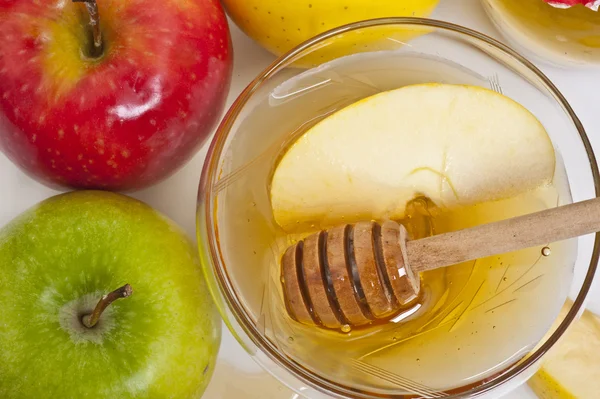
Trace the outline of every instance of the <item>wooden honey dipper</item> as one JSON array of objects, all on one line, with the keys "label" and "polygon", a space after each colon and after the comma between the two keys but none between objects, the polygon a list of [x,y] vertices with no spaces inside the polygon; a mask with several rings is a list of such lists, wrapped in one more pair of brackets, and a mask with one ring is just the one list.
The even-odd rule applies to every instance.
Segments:
[{"label": "wooden honey dipper", "polygon": [[287,310],[290,316],[300,323],[334,329],[365,325],[377,320],[389,318],[418,297],[420,289],[420,273],[484,257],[545,244],[600,231],[600,197],[589,200],[562,206],[505,220],[416,240],[408,240],[406,229],[400,224],[393,221],[347,224],[313,234],[289,247],[283,255],[281,263],[281,277]]}]

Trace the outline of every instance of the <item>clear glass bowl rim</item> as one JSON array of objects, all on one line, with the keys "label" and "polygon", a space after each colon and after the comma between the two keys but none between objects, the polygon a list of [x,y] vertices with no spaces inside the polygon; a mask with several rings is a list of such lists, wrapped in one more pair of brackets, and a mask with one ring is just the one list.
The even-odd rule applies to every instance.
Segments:
[{"label": "clear glass bowl rim", "polygon": [[[275,346],[261,334],[239,300],[225,270],[216,239],[213,199],[213,184],[219,173],[219,159],[234,122],[247,102],[266,80],[288,65],[289,61],[305,51],[334,36],[360,29],[385,25],[418,26],[432,28],[457,34],[488,44],[516,61],[536,75],[568,114],[577,130],[589,160],[596,196],[600,196],[600,175],[594,152],[582,124],[564,97],[550,80],[532,63],[503,43],[477,31],[456,24],[433,19],[409,17],[386,17],[355,22],[332,29],[311,38],[278,58],[255,78],[240,94],[231,106],[218,127],[208,150],[200,182],[198,197],[198,212],[204,212],[203,217],[198,217],[197,229],[200,248],[208,249],[210,265],[203,265],[205,273],[211,273],[217,282],[219,291],[237,322],[251,341],[276,364],[301,381],[321,392],[339,396],[365,399],[386,398],[404,399],[404,395],[395,396],[359,391],[355,389],[318,376],[279,352]],[[596,233],[589,267],[580,290],[565,318],[551,336],[532,354],[526,359],[504,371],[491,380],[471,388],[465,387],[455,390],[446,399],[473,398],[500,386],[522,373],[537,362],[559,339],[577,316],[591,287],[600,255],[600,233]],[[219,306],[219,311],[234,336],[239,334],[229,322],[227,311]],[[214,299],[218,303],[220,299],[216,293],[212,292]],[[200,223],[203,218],[207,223]]]}]

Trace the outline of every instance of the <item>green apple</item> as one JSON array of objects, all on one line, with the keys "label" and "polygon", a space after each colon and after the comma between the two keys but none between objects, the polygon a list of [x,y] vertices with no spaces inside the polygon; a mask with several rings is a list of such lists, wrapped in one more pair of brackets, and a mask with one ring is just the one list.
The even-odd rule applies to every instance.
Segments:
[{"label": "green apple", "polygon": [[[600,391],[600,364],[598,360],[598,354],[600,350],[600,317],[586,310],[579,320],[575,321],[566,333],[544,358],[541,369],[529,380],[528,384],[541,399],[578,399],[597,398]],[[563,307],[557,321],[562,321],[572,306],[572,302],[568,301]]]},{"label": "green apple", "polygon": [[271,182],[271,200],[275,221],[286,230],[304,229],[308,225],[320,225],[338,223],[349,220],[402,219],[406,204],[416,196],[426,196],[440,207],[469,205],[509,197],[551,182],[555,168],[555,156],[553,146],[542,124],[524,107],[507,97],[480,87],[444,84],[419,84],[380,93],[357,102],[329,116],[304,133],[286,152],[277,166]]},{"label": "green apple", "polygon": [[[48,199],[22,214],[0,231],[0,399],[66,398],[123,399],[132,398],[200,398],[211,376],[220,341],[220,321],[204,281],[195,249],[177,226],[145,204],[122,195],[96,191],[84,191],[64,194]],[[134,289],[132,295],[109,304],[93,327],[89,317],[105,295],[127,284]],[[115,291],[125,297],[131,291]]]}]

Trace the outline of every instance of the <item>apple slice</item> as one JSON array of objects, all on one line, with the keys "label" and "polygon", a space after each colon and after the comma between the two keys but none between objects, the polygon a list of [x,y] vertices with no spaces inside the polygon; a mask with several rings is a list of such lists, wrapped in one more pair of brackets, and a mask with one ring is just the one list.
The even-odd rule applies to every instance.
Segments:
[{"label": "apple slice", "polygon": [[526,109],[508,97],[480,87],[442,84],[420,84],[380,93],[348,106],[318,123],[297,140],[283,156],[274,173],[271,186],[271,200],[275,221],[288,232],[308,223],[323,225],[361,219],[402,219],[408,201],[422,195],[430,198],[439,206],[465,205],[509,197],[551,182],[555,167],[555,156],[552,144],[542,124]]},{"label": "apple slice", "polygon": [[[600,318],[589,311],[585,311],[580,319],[573,324],[562,339],[558,343],[546,356],[541,369],[529,380],[528,384],[541,399],[590,399],[597,398],[600,391],[600,363],[597,356],[600,351]],[[558,320],[562,320],[570,308],[570,304],[565,304]]]},{"label": "apple slice", "polygon": [[598,11],[600,5],[600,1],[596,0],[543,0],[547,3],[555,7],[560,8],[569,8],[573,6],[579,5],[583,5],[593,10]]}]

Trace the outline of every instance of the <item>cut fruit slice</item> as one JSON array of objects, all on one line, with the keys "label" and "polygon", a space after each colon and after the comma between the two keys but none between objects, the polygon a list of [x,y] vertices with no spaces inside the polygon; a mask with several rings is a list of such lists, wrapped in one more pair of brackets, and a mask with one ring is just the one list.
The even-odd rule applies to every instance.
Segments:
[{"label": "cut fruit slice", "polygon": [[[585,311],[580,319],[574,323],[553,349],[546,355],[541,369],[529,380],[528,384],[541,399],[595,399],[599,397],[600,387],[600,361],[597,356],[600,351],[600,318],[589,311]],[[566,314],[571,307],[570,303],[564,306],[558,320],[563,320]]]},{"label": "cut fruit slice", "polygon": [[562,8],[567,8],[578,5],[583,5],[596,11],[597,11],[600,5],[600,1],[596,0],[543,0],[547,3],[555,7]]},{"label": "cut fruit slice", "polygon": [[439,206],[466,205],[510,197],[550,182],[554,173],[555,159],[553,146],[542,124],[526,109],[507,97],[481,87],[440,84],[424,84],[409,86],[368,97],[331,115],[310,129],[291,146],[276,168],[271,185],[271,201],[275,220],[283,228],[290,231],[307,224],[324,225],[353,220],[402,219],[407,202],[418,196],[428,197]]}]

